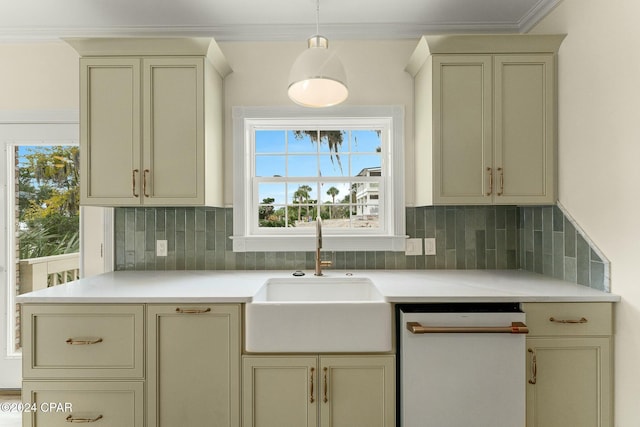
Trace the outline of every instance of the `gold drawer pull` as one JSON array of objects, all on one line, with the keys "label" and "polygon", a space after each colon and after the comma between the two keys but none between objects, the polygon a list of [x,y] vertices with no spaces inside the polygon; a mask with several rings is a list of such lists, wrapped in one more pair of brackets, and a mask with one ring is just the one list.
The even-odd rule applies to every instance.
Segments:
[{"label": "gold drawer pull", "polygon": [[103,418],[103,415],[98,415],[97,417],[93,418],[75,418],[73,415],[69,415],[65,420],[66,422],[73,423],[92,423],[98,421]]},{"label": "gold drawer pull", "polygon": [[134,169],[132,172],[132,192],[134,197],[138,198],[139,196],[139,195],[136,191],[136,174],[139,173],[139,169]]},{"label": "gold drawer pull", "polygon": [[493,192],[493,177],[492,168],[488,166],[486,170],[489,176],[489,190],[486,194],[486,196],[490,196]]},{"label": "gold drawer pull", "polygon": [[315,369],[316,368],[312,367],[310,369],[310,403],[314,403],[315,402],[314,395],[314,375]]},{"label": "gold drawer pull", "polygon": [[103,342],[103,338],[96,338],[92,339],[90,338],[76,339],[72,338],[68,338],[65,342],[70,345],[90,345],[97,344]]},{"label": "gold drawer pull", "polygon": [[528,381],[529,384],[535,385],[537,382],[537,359],[536,354],[534,349],[528,348],[528,352],[532,355],[531,368],[531,377]]},{"label": "gold drawer pull", "polygon": [[549,321],[554,323],[569,324],[583,324],[588,322],[588,320],[584,317],[583,317],[579,319],[565,319],[567,320],[561,319],[557,319],[553,317],[549,317]]},{"label": "gold drawer pull", "polygon": [[147,191],[147,178],[150,171],[149,169],[144,169],[143,174],[143,193],[144,197],[150,197]]},{"label": "gold drawer pull", "polygon": [[327,378],[328,368],[324,366],[323,371],[323,402],[326,403],[328,402],[328,383]]},{"label": "gold drawer pull", "polygon": [[211,311],[211,308],[201,309],[184,309],[179,307],[175,309],[176,313],[187,314],[200,314],[207,313]]},{"label": "gold drawer pull", "polygon": [[407,322],[406,326],[409,331],[414,334],[450,333],[498,333],[521,334],[528,334],[529,330],[525,324],[521,322],[512,322],[511,326],[499,327],[495,327],[491,326],[487,327],[433,327],[423,326],[417,322]]}]

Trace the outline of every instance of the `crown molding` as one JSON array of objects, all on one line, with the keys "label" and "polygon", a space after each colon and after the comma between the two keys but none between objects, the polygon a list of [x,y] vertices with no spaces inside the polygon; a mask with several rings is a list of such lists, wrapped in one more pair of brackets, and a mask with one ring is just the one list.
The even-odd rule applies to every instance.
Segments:
[{"label": "crown molding", "polygon": [[[168,26],[86,27],[44,27],[0,28],[0,42],[6,43],[21,42],[43,42],[68,38],[172,37],[209,37],[219,41],[293,41],[306,40],[315,30],[308,25],[285,25],[257,24],[253,25],[192,26]],[[425,34],[478,33],[509,33],[520,32],[519,23],[503,22],[472,23],[456,22],[435,24],[395,23],[374,24],[370,23],[340,24],[328,24],[321,26],[322,34],[331,39],[337,40],[416,39]]]},{"label": "crown molding", "polygon": [[522,34],[528,32],[545,17],[557,6],[563,1],[561,0],[540,0],[520,21],[518,24],[519,30]]}]

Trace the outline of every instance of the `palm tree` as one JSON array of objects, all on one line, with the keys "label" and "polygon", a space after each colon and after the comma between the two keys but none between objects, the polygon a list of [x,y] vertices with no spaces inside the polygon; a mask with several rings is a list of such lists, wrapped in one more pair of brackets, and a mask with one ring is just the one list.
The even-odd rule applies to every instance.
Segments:
[{"label": "palm tree", "polygon": [[[301,210],[302,204],[308,202],[312,188],[307,185],[302,185],[293,193],[294,202],[297,201],[299,205],[298,212],[298,221],[302,220],[301,219]],[[308,213],[308,205],[307,207],[307,215]]]},{"label": "palm tree", "polygon": [[[339,189],[335,188],[337,187],[332,186],[327,190],[326,194],[331,196],[332,198],[332,204],[335,205],[335,199],[336,197],[339,193]],[[330,220],[332,217],[333,206],[332,206],[329,211],[330,215]]]}]

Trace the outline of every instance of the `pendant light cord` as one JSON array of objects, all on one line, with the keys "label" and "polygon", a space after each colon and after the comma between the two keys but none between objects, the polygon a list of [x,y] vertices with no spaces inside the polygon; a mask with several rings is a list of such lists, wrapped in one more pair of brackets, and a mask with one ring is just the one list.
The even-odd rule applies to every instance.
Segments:
[{"label": "pendant light cord", "polygon": [[316,35],[319,35],[319,0],[316,0]]}]

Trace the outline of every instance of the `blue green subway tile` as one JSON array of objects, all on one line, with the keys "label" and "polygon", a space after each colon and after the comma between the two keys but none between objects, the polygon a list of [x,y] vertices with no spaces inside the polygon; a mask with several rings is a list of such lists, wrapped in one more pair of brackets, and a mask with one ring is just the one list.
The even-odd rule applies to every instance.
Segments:
[{"label": "blue green subway tile", "polygon": [[542,212],[542,230],[552,232],[553,230],[553,206],[543,206],[542,208],[541,206]]},{"label": "blue green subway tile", "polygon": [[543,208],[539,206],[538,207],[534,207],[532,208],[533,212],[533,230],[538,231],[542,231],[543,229]]},{"label": "blue green subway tile", "polygon": [[576,260],[577,278],[577,282],[582,285],[589,286],[590,282],[590,249],[588,244],[582,236],[579,233],[576,237]]},{"label": "blue green subway tile", "polygon": [[246,262],[247,256],[250,252],[236,252],[235,255],[235,265],[234,269],[241,270],[246,270],[247,268]]},{"label": "blue green subway tile", "polygon": [[226,214],[225,210],[219,209],[216,211],[215,220],[215,228],[216,232],[220,232],[225,233],[226,231]]},{"label": "blue green subway tile", "polygon": [[604,291],[606,290],[605,277],[605,270],[603,262],[592,261],[590,264],[590,287],[599,290]]},{"label": "blue green subway tile", "polygon": [[476,245],[475,249],[476,255],[476,262],[477,268],[482,269],[487,269],[486,260],[486,232],[483,230],[476,230],[475,234],[476,240]]},{"label": "blue green subway tile", "polygon": [[227,242],[227,238],[224,233],[216,231],[214,239],[215,243],[214,249],[218,251],[224,251],[231,252],[227,247],[226,249]]},{"label": "blue green subway tile", "polygon": [[406,227],[406,233],[410,236],[415,236],[416,226],[416,208],[409,207],[405,209]]},{"label": "blue green subway tile", "polygon": [[186,212],[185,208],[176,208],[175,211],[175,228],[176,232],[183,232],[185,231],[186,223]]},{"label": "blue green subway tile", "polygon": [[354,251],[350,251],[345,253],[345,264],[347,269],[355,269],[356,267],[356,252]]},{"label": "blue green subway tile", "polygon": [[195,219],[195,228],[196,232],[201,231],[199,232],[204,232],[206,229],[206,209],[202,207],[197,207],[194,209]]},{"label": "blue green subway tile", "polygon": [[359,251],[355,253],[355,269],[365,269],[366,267],[366,253],[362,251]]},{"label": "blue green subway tile", "polygon": [[416,261],[416,265],[420,264],[419,268],[421,269],[425,269],[432,270],[437,268],[436,265],[436,257],[434,256],[420,256],[422,257],[417,257]]},{"label": "blue green subway tile", "polygon": [[193,250],[187,250],[185,253],[185,270],[195,270],[197,264],[195,251]]},{"label": "blue green subway tile", "polygon": [[495,232],[496,234],[496,211],[494,206],[487,208],[485,225],[486,235],[485,245],[487,249],[495,249],[496,247]]},{"label": "blue green subway tile", "polygon": [[205,250],[210,251],[215,251],[216,247],[216,233],[212,231],[206,231],[204,232],[205,242]]},{"label": "blue green subway tile", "polygon": [[224,270],[235,270],[236,268],[236,253],[232,252],[225,251],[224,254]]},{"label": "blue green subway tile", "polygon": [[440,251],[436,250],[435,261],[435,268],[438,269],[443,269],[447,268],[447,256],[448,250],[444,249]]},{"label": "blue green subway tile", "polygon": [[437,206],[434,208],[435,214],[435,226],[436,230],[445,230],[446,228],[446,217],[447,219],[446,208],[443,206]]},{"label": "blue green subway tile", "polygon": [[436,218],[435,209],[432,207],[426,207],[424,213],[424,224],[425,230],[424,237],[431,238],[435,237],[436,233]]},{"label": "blue green subway tile", "polygon": [[384,269],[389,269],[391,270],[396,268],[395,263],[395,253],[391,251],[384,251]]},{"label": "blue green subway tile", "polygon": [[204,269],[207,270],[216,270],[216,251],[212,250],[205,250],[204,257],[205,266]]},{"label": "blue green subway tile", "polygon": [[467,250],[474,250],[476,247],[476,230],[473,228],[466,228],[465,231],[464,235],[465,239],[464,244],[464,249]]},{"label": "blue green subway tile", "polygon": [[135,230],[136,232],[140,232],[140,231],[144,232],[146,223],[145,222],[145,212],[144,208],[134,208],[135,216]]},{"label": "blue green subway tile", "polygon": [[477,263],[477,259],[475,250],[471,249],[466,249],[468,250],[464,250],[465,258],[465,264],[464,268],[467,269],[476,269],[478,268]]},{"label": "blue green subway tile", "polygon": [[543,254],[543,269],[542,274],[546,276],[553,277],[554,273],[554,269],[553,256],[552,254]]},{"label": "blue green subway tile", "polygon": [[185,231],[193,233],[196,231],[195,216],[195,209],[193,208],[186,208],[185,211]]},{"label": "blue green subway tile", "polygon": [[395,259],[395,269],[403,270],[408,268],[407,265],[407,258],[404,253],[405,252],[393,252]]},{"label": "blue green subway tile", "polygon": [[366,269],[375,269],[376,267],[376,252],[370,251],[366,251],[365,254]]},{"label": "blue green subway tile", "polygon": [[568,219],[565,219],[564,228],[564,235],[565,237],[564,241],[565,251],[564,256],[571,257],[575,258],[576,254],[576,232],[575,228]]},{"label": "blue green subway tile", "polygon": [[464,258],[465,260],[464,249],[466,248],[465,217],[465,213],[464,208],[457,208],[455,211],[455,247],[458,251],[457,258],[457,264],[458,268],[464,268]]},{"label": "blue green subway tile", "polygon": [[156,216],[157,210],[154,208],[145,208],[144,211],[145,218],[144,231],[147,232],[151,232],[155,231],[156,225]]},{"label": "blue green subway tile", "polygon": [[386,256],[384,251],[376,251],[375,254],[375,269],[385,269],[386,267],[385,263],[386,259]]},{"label": "blue green subway tile", "polygon": [[201,270],[205,269],[205,265],[206,241],[204,231],[196,234],[195,256],[196,260],[196,269]]},{"label": "blue green subway tile", "polygon": [[518,267],[518,254],[516,250],[507,250],[507,262],[506,269],[517,269]]},{"label": "blue green subway tile", "polygon": [[255,253],[255,270],[265,270],[266,262],[265,252],[259,252]]},{"label": "blue green subway tile", "polygon": [[506,207],[504,206],[497,206],[495,207],[496,211],[496,221],[495,225],[497,230],[501,230],[506,229]]},{"label": "blue green subway tile", "polygon": [[554,231],[553,234],[553,264],[554,268],[553,277],[560,279],[564,279],[564,233],[560,231]]},{"label": "blue green subway tile", "polygon": [[534,255],[533,251],[524,251],[524,262],[523,269],[527,270],[528,271],[534,271]]},{"label": "blue green subway tile", "polygon": [[254,252],[246,252],[245,255],[245,262],[244,269],[249,270],[255,270],[256,268],[256,253]]},{"label": "blue green subway tile", "polygon": [[158,231],[165,231],[166,227],[166,209],[164,208],[156,208],[155,219],[155,230]]},{"label": "blue green subway tile", "polygon": [[543,249],[542,251],[543,245],[543,232],[536,230],[533,233],[533,243],[534,263],[533,270],[534,272],[542,274],[543,270]]},{"label": "blue green subway tile", "polygon": [[445,267],[443,268],[450,269],[456,269],[457,259],[456,249],[447,249],[445,253]]},{"label": "blue green subway tile", "polygon": [[216,209],[210,208],[205,211],[205,230],[208,232],[215,232],[216,216]]},{"label": "blue green subway tile", "polygon": [[156,270],[156,256],[154,251],[145,251],[144,256],[144,270]]},{"label": "blue green subway tile", "polygon": [[507,264],[506,253],[507,250],[506,245],[506,229],[497,229],[496,232],[496,256],[497,260],[496,269],[506,269]]},{"label": "blue green subway tile", "polygon": [[446,209],[445,214],[446,212],[446,223],[445,227],[446,237],[446,249],[456,249],[456,211],[452,209]]},{"label": "blue green subway tile", "polygon": [[575,258],[564,256],[564,275],[563,279],[570,282],[577,283],[577,271],[576,260]]},{"label": "blue green subway tile", "polygon": [[518,228],[520,220],[519,222],[518,218],[519,216],[518,209],[515,207],[509,206],[505,207],[506,228],[508,229],[512,229],[516,230]]},{"label": "blue green subway tile", "polygon": [[552,208],[553,222],[553,231],[556,232],[563,232],[564,230],[564,216],[562,212],[558,206],[554,205]]},{"label": "blue green subway tile", "polygon": [[175,251],[175,234],[176,230],[175,225],[175,217],[176,213],[174,208],[167,208],[165,211],[165,217],[166,221],[165,226],[165,230],[168,242],[168,251]]},{"label": "blue green subway tile", "polygon": [[[404,268],[408,270],[424,269],[425,268],[424,263],[419,263],[419,259],[424,259],[424,257],[422,256],[406,256],[405,259],[404,264]],[[418,267],[419,264],[422,266]]]},{"label": "blue green subway tile", "polygon": [[266,252],[265,255],[265,269],[269,270],[273,270],[277,269],[277,252],[270,251],[272,252]]},{"label": "blue green subway tile", "polygon": [[553,237],[553,232],[551,228],[544,228],[542,232],[542,253],[552,255],[553,253],[553,248],[554,244]]},{"label": "blue green subway tile", "polygon": [[506,249],[509,250],[516,250],[518,247],[518,234],[517,229],[516,229],[512,227],[506,229]]},{"label": "blue green subway tile", "polygon": [[603,262],[603,261],[599,255],[592,249],[591,248],[590,255],[591,261],[599,262]]},{"label": "blue green subway tile", "polygon": [[486,268],[489,269],[496,269],[497,267],[496,254],[496,250],[494,249],[487,249],[486,252]]}]

